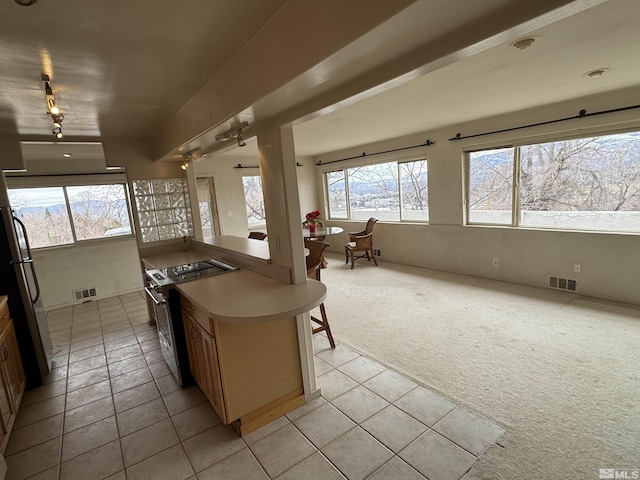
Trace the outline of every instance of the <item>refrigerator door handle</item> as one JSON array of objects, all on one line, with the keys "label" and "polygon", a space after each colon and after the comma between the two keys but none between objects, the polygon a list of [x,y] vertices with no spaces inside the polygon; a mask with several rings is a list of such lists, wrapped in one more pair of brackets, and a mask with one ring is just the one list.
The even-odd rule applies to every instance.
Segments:
[{"label": "refrigerator door handle", "polygon": [[34,304],[39,300],[40,296],[40,289],[39,284],[36,273],[27,233],[26,227],[22,221],[18,217],[13,216],[14,221],[21,227],[23,233],[23,237],[25,241],[25,245],[27,250],[28,258],[15,262],[11,263],[27,264],[27,262],[30,266],[36,290],[36,294],[34,298],[30,286],[27,281],[27,287],[31,301]]},{"label": "refrigerator door handle", "polygon": [[26,263],[29,263],[34,281],[36,289],[36,293],[35,298],[32,298],[32,303],[35,305],[38,300],[39,300],[41,293],[39,284],[35,269],[34,261],[31,259]]},{"label": "refrigerator door handle", "polygon": [[23,237],[25,241],[25,245],[27,250],[28,258],[27,260],[32,258],[32,254],[30,248],[30,244],[28,238],[26,226],[24,224],[20,219],[14,216],[13,215],[14,222],[16,222],[21,228],[23,233]]}]

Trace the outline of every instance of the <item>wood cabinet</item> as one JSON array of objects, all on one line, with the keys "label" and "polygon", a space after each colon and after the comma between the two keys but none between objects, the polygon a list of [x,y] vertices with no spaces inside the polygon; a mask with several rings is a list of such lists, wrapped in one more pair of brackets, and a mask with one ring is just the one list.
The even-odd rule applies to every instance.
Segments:
[{"label": "wood cabinet", "polygon": [[6,300],[6,297],[0,297],[0,421],[0,451],[4,452],[25,388],[26,381],[20,357],[15,331]]},{"label": "wood cabinet", "polygon": [[193,300],[182,294],[180,300],[191,371],[192,375],[224,423],[231,423],[241,435],[248,433],[304,403],[301,366],[295,317],[289,317],[266,322],[227,323],[215,320]]},{"label": "wood cabinet", "polygon": [[216,412],[222,421],[227,424],[226,414],[222,392],[218,359],[215,337],[211,336],[192,316],[188,311],[183,308],[182,313],[191,371],[193,377],[207,397]]}]

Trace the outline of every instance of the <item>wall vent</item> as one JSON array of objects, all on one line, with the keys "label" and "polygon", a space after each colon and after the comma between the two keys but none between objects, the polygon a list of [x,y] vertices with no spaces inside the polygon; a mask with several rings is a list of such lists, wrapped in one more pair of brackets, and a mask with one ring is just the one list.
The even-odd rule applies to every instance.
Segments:
[{"label": "wall vent", "polygon": [[76,301],[85,301],[92,298],[97,296],[97,291],[96,287],[92,287],[73,291],[73,296]]},{"label": "wall vent", "polygon": [[566,290],[575,292],[577,289],[577,281],[575,280],[558,277],[551,276],[549,279],[549,286],[550,288]]}]

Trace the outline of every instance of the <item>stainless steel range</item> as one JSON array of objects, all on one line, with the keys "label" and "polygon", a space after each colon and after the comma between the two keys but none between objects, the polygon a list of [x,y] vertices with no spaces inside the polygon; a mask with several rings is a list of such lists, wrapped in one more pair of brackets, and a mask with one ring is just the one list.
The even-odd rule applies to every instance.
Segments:
[{"label": "stainless steel range", "polygon": [[146,270],[146,282],[145,291],[152,300],[159,337],[161,349],[164,359],[180,385],[190,384],[190,373],[188,361],[188,355],[180,307],[179,295],[175,288],[176,284],[230,272],[238,269],[236,267],[216,259],[209,259],[201,261],[159,269]]}]

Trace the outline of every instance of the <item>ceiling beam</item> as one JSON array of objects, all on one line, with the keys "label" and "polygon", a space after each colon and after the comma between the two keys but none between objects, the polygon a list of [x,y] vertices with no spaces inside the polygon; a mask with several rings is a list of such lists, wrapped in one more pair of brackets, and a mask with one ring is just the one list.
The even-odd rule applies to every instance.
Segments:
[{"label": "ceiling beam", "polygon": [[[339,0],[289,0],[249,43],[244,46],[210,81],[161,128],[155,137],[155,150],[157,158],[192,149],[191,141],[203,133],[221,124],[292,79],[308,70],[414,2],[416,0],[386,0],[382,2],[372,2],[368,0],[351,0],[347,2]],[[233,126],[233,120],[220,127],[224,129]],[[237,118],[237,124],[243,119]]]}]

